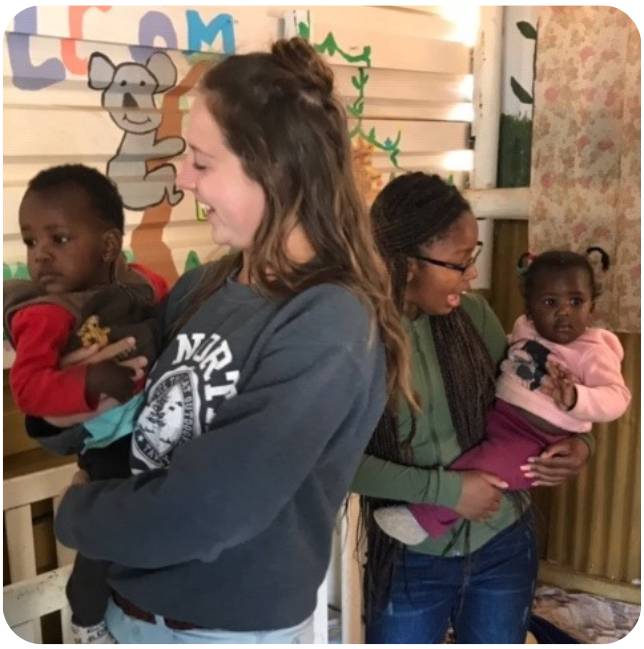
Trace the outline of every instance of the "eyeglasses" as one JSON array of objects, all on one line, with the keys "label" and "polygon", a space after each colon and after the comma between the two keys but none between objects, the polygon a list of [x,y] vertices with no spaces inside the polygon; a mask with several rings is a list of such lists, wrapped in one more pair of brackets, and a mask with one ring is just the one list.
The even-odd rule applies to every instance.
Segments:
[{"label": "eyeglasses", "polygon": [[475,264],[483,248],[483,242],[477,240],[477,246],[473,255],[465,264],[458,264],[434,259],[419,255],[409,255],[409,257],[416,259],[438,266],[443,267],[460,272],[463,275],[469,268]]}]

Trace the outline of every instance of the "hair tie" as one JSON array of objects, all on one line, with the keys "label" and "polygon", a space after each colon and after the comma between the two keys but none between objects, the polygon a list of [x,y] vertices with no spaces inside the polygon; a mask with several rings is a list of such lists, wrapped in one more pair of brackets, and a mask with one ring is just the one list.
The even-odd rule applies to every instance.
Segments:
[{"label": "hair tie", "polygon": [[524,275],[536,257],[536,255],[530,252],[526,251],[520,255],[517,264],[517,271],[520,275]]},{"label": "hair tie", "polygon": [[600,255],[602,269],[605,273],[609,269],[610,265],[610,258],[604,249],[598,246],[591,246],[586,249],[586,257],[589,258],[593,252],[598,252]]}]

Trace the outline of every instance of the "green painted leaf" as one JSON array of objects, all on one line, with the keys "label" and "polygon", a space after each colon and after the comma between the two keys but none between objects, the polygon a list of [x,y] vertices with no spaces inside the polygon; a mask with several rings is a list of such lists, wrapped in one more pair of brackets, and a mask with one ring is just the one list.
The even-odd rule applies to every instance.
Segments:
[{"label": "green painted leaf", "polygon": [[303,22],[299,22],[298,25],[298,32],[300,37],[306,40],[309,40],[310,34],[310,26]]},{"label": "green painted leaf", "polygon": [[519,30],[524,37],[533,40],[537,40],[537,30],[529,23],[525,21],[520,21],[515,24]]},{"label": "green painted leaf", "polygon": [[185,264],[184,269],[184,273],[195,268],[200,267],[201,263],[197,254],[195,251],[191,250],[188,254]]},{"label": "green painted leaf", "polygon": [[3,263],[3,280],[18,279],[29,279],[30,275],[27,266],[23,262],[19,262],[11,264]]},{"label": "green painted leaf", "polygon": [[[357,119],[357,123],[349,132],[349,138],[359,137],[388,154],[390,160],[395,167],[399,168],[397,158],[400,153],[398,146],[401,138],[401,132],[399,131],[393,143],[390,138],[386,138],[384,143],[378,141],[375,128],[371,128],[368,133],[363,132],[361,124],[363,117],[365,93],[365,88],[369,79],[369,75],[366,71],[371,65],[371,46],[364,46],[361,54],[353,55],[341,49],[332,32],[328,32],[322,43],[312,45],[317,52],[333,56],[337,53],[348,63],[357,64],[362,61],[365,66],[357,68],[357,74],[351,77],[352,84],[358,92],[358,96],[351,104],[346,106],[347,112],[351,117]],[[302,26],[300,26],[300,35],[302,35]]]},{"label": "green painted leaf", "polygon": [[515,78],[514,76],[511,76],[510,84],[515,95],[521,103],[526,104],[532,104],[533,100],[532,96],[527,92]]}]

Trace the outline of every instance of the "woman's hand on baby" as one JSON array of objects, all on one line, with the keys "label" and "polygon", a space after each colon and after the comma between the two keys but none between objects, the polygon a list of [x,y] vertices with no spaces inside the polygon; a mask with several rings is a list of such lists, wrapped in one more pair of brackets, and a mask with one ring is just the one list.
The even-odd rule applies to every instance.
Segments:
[{"label": "woman's hand on baby", "polygon": [[575,386],[574,379],[571,373],[555,362],[549,361],[545,364],[549,375],[543,381],[540,387],[541,391],[552,398],[560,409],[568,411],[572,409],[576,404],[577,398],[577,391]]},{"label": "woman's hand on baby", "polygon": [[454,509],[463,518],[476,521],[483,521],[489,518],[498,510],[501,500],[502,490],[507,489],[509,485],[495,475],[481,471],[461,471],[462,479],[461,495],[458,502]]},{"label": "woman's hand on baby", "polygon": [[548,447],[537,457],[529,457],[526,464],[520,467],[526,477],[533,479],[532,486],[557,486],[571,477],[576,476],[586,463],[590,455],[590,450],[588,446],[583,440],[571,435],[570,437],[562,440]]},{"label": "woman's hand on baby", "polygon": [[128,401],[133,395],[135,384],[135,372],[132,368],[124,366],[110,360],[90,365],[87,370],[85,382],[85,392],[88,403],[97,404],[102,394],[111,396],[121,403]]},{"label": "woman's hand on baby", "polygon": [[88,347],[82,347],[64,356],[61,360],[61,367],[65,367],[78,364],[95,364],[107,360],[119,360],[128,358],[136,346],[136,340],[132,337],[128,337],[107,345],[101,348],[98,344],[94,344]]},{"label": "woman's hand on baby", "polygon": [[122,367],[131,369],[133,373],[131,377],[133,381],[137,381],[146,376],[146,368],[149,360],[144,356],[137,356],[133,358],[118,362],[118,365]]}]

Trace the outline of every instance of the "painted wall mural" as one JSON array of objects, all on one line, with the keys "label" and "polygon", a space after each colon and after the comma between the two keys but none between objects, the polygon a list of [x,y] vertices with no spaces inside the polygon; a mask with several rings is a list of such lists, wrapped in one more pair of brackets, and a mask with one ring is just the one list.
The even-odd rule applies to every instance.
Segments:
[{"label": "painted wall mural", "polygon": [[[5,278],[25,274],[16,212],[28,180],[43,167],[66,162],[82,162],[105,172],[117,185],[126,205],[126,256],[154,268],[172,282],[186,270],[222,254],[204,234],[201,207],[176,187],[177,169],[186,146],[182,136],[185,119],[196,83],[207,66],[233,53],[261,49],[280,36],[286,9],[277,7],[214,7],[36,6],[18,12],[5,35],[5,116],[5,187]],[[399,45],[410,31],[416,32],[417,44],[409,46],[425,54],[429,43],[442,51],[445,25],[428,16],[429,30],[400,10],[383,8],[314,8],[308,13],[323,39],[311,42],[336,70],[338,87],[349,114],[354,163],[360,189],[369,204],[390,175],[407,168],[425,168],[436,163],[442,149],[462,149],[467,125],[457,126],[437,145],[434,113],[431,123],[423,122],[425,109],[413,83],[397,84],[393,93],[388,89],[393,70],[409,76],[409,60],[398,65]],[[430,102],[443,91],[446,103],[462,101],[459,78],[451,85],[441,82],[438,92],[426,91]],[[411,92],[410,101],[419,103],[415,113],[397,119],[396,101],[399,93]],[[427,63],[417,64],[421,56],[413,56],[411,68],[419,73],[444,71],[431,62],[445,57],[427,57]],[[296,33],[311,40],[311,20],[297,24]],[[469,74],[469,69],[461,62],[455,69],[452,56],[446,74]],[[374,21],[366,17],[387,16],[375,21],[380,31],[361,27]],[[465,48],[453,43],[450,48],[464,61]],[[411,144],[410,153],[402,152],[403,141]]]},{"label": "painted wall mural", "polygon": [[[350,131],[350,138],[358,138],[367,142],[371,147],[379,149],[387,153],[393,166],[398,167],[397,158],[400,152],[399,144],[401,137],[401,130],[397,134],[395,141],[388,138],[381,142],[377,137],[375,128],[371,128],[367,134],[363,129],[363,125],[365,101],[365,89],[369,80],[366,70],[371,67],[371,45],[363,46],[360,54],[352,55],[342,49],[338,44],[333,33],[329,32],[322,42],[317,44],[313,43],[315,50],[330,57],[338,54],[347,62],[353,64],[365,64],[358,66],[356,75],[351,77],[352,83],[358,93],[356,99],[346,107],[348,115],[356,119],[357,123]],[[306,40],[310,40],[311,29],[310,22],[298,22],[298,29],[299,35]],[[362,148],[359,159],[364,159],[364,148]]]},{"label": "painted wall mural", "polygon": [[[185,271],[199,264],[199,257],[196,251],[189,249],[183,267],[177,267],[170,248],[163,238],[164,230],[170,221],[173,206],[167,199],[166,193],[166,200],[145,209],[141,222],[131,234],[131,247],[138,262],[152,266],[173,282]],[[186,142],[180,137],[183,111],[179,107],[181,99],[195,86],[206,68],[212,61],[202,59],[194,62],[180,82],[164,95],[161,111],[162,119],[155,136],[170,142],[181,141],[183,151]],[[199,204],[194,200],[194,221],[202,221]],[[157,163],[160,169],[171,167],[174,171],[174,166],[166,163]],[[172,183],[175,178],[173,170]]]},{"label": "painted wall mural", "polygon": [[537,42],[538,7],[513,6],[504,8],[504,70],[502,82],[502,109],[500,125],[498,171],[497,183],[499,187],[530,187],[530,165],[532,145],[532,124],[534,72]]},{"label": "painted wall mural", "polygon": [[[100,92],[100,104],[122,135],[117,147],[102,170],[116,183],[127,210],[143,212],[139,222],[130,232],[128,255],[141,263],[150,265],[172,282],[186,269],[199,264],[201,259],[195,250],[188,249],[184,264],[178,263],[164,239],[164,229],[169,224],[173,209],[183,198],[183,192],[176,187],[177,166],[172,160],[185,151],[185,142],[181,136],[183,115],[187,105],[181,101],[196,83],[205,66],[220,56],[235,53],[235,31],[231,13],[221,13],[208,20],[195,10],[184,10],[186,39],[180,44],[172,18],[159,11],[147,11],[141,16],[138,26],[138,41],[126,47],[130,60],[120,61],[97,49],[86,59],[78,53],[79,42],[84,40],[83,17],[91,9],[107,13],[112,7],[68,7],[70,38],[60,39],[60,55],[38,62],[33,47],[39,31],[37,6],[25,9],[15,17],[15,32],[6,34],[7,51],[14,85],[21,90],[43,92],[74,77],[85,76],[89,88]],[[2,266],[4,278],[27,275],[26,265],[13,263]],[[212,46],[217,40],[220,52],[201,51],[205,47]],[[196,205],[191,211],[195,220],[203,220]],[[178,65],[184,70],[183,78],[178,80]],[[157,49],[161,43],[166,49]]]},{"label": "painted wall mural", "polygon": [[[87,73],[88,62],[77,53],[77,43],[85,38],[83,31],[83,17],[91,9],[107,12],[116,8],[108,6],[84,6],[68,7],[69,37],[60,40],[60,57],[51,57],[37,65],[33,63],[30,48],[31,37],[40,34],[38,27],[38,7],[32,6],[18,13],[14,19],[14,31],[6,34],[8,55],[14,84],[23,90],[40,90],[65,80],[69,74],[80,75]],[[206,22],[199,12],[191,9],[183,11],[187,33],[187,42],[185,48],[188,52],[202,51],[204,45],[212,46],[219,37],[224,54],[235,53],[235,35],[232,15],[227,13],[218,14]],[[144,13],[138,22],[138,38],[136,43],[129,46],[132,59],[142,64],[158,46],[158,39],[163,39],[165,49],[181,49],[177,34],[177,29],[170,17],[159,11],[152,10]]]},{"label": "painted wall mural", "polygon": [[174,165],[166,163],[148,171],[148,161],[177,156],[185,150],[185,142],[181,136],[173,136],[159,139],[157,133],[163,115],[155,111],[155,96],[175,86],[177,70],[169,56],[163,52],[154,52],[144,64],[128,62],[116,66],[110,59],[99,52],[95,52],[90,58],[88,78],[90,88],[102,91],[101,104],[108,112],[114,123],[124,132],[116,154],[108,161],[106,173],[117,185],[126,209],[139,210],[160,204],[165,198],[172,207],[183,198],[183,192],[175,188],[176,170]]}]

